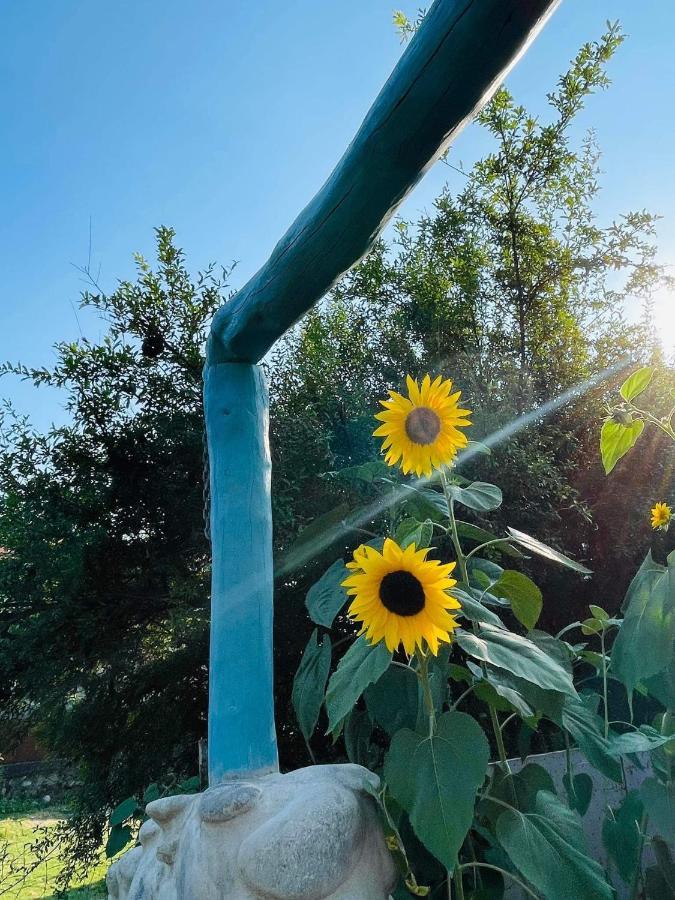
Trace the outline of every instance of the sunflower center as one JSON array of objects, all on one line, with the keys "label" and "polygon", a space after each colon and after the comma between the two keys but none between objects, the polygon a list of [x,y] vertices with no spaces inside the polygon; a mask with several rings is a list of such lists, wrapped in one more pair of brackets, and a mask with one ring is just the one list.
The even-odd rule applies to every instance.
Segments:
[{"label": "sunflower center", "polygon": [[410,440],[417,444],[426,445],[433,443],[439,435],[441,428],[441,422],[439,416],[430,408],[424,406],[420,406],[413,409],[406,418],[405,423],[405,430]]},{"label": "sunflower center", "polygon": [[379,591],[380,600],[387,610],[399,616],[412,616],[418,614],[425,606],[425,596],[423,586],[416,577],[407,571],[400,570],[386,574],[381,581]]}]

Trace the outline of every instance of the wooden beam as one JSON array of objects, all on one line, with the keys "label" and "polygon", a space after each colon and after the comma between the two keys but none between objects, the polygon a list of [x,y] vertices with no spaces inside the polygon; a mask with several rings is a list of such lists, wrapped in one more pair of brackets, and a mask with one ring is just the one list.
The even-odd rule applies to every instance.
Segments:
[{"label": "wooden beam", "polygon": [[371,108],[357,134],[326,183],[285,234],[266,263],[213,318],[206,363],[259,362],[275,341],[329,290],[338,277],[365,255],[397,207],[473,115],[488,99],[554,9],[560,0],[436,0]]}]

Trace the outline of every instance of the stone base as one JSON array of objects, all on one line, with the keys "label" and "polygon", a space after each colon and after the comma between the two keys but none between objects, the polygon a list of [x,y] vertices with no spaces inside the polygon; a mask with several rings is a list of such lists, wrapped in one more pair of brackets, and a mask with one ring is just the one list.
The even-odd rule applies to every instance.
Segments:
[{"label": "stone base", "polygon": [[387,900],[397,880],[394,864],[384,842],[373,799],[368,794],[367,785],[377,788],[378,778],[358,765],[328,765],[307,767],[284,775],[274,774],[247,781],[231,781],[210,788],[202,794],[167,797],[148,804],[146,811],[149,818],[140,829],[140,845],[130,850],[112,865],[106,878],[110,900],[329,900]]}]

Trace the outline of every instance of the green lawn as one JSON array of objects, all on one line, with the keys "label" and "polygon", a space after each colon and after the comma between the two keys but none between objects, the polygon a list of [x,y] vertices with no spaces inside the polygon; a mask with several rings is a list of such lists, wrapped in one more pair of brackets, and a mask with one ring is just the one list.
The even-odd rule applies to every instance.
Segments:
[{"label": "green lawn", "polygon": [[0,900],[55,900],[66,897],[70,900],[83,900],[106,897],[103,877],[108,864],[103,860],[92,873],[89,879],[63,895],[56,895],[54,884],[61,867],[58,859],[51,859],[41,863],[23,880],[19,881],[20,876],[19,869],[28,867],[36,861],[30,850],[30,845],[35,839],[34,828],[55,824],[66,815],[64,810],[56,809],[23,808],[13,813],[0,808]]}]

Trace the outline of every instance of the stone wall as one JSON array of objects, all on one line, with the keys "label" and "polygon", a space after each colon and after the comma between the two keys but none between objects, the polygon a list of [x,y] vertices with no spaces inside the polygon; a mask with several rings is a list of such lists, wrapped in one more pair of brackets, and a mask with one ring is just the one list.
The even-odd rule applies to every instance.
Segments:
[{"label": "stone wall", "polygon": [[79,782],[71,765],[61,760],[44,760],[35,762],[23,762],[0,765],[0,800],[35,800],[47,804],[62,801]]}]

